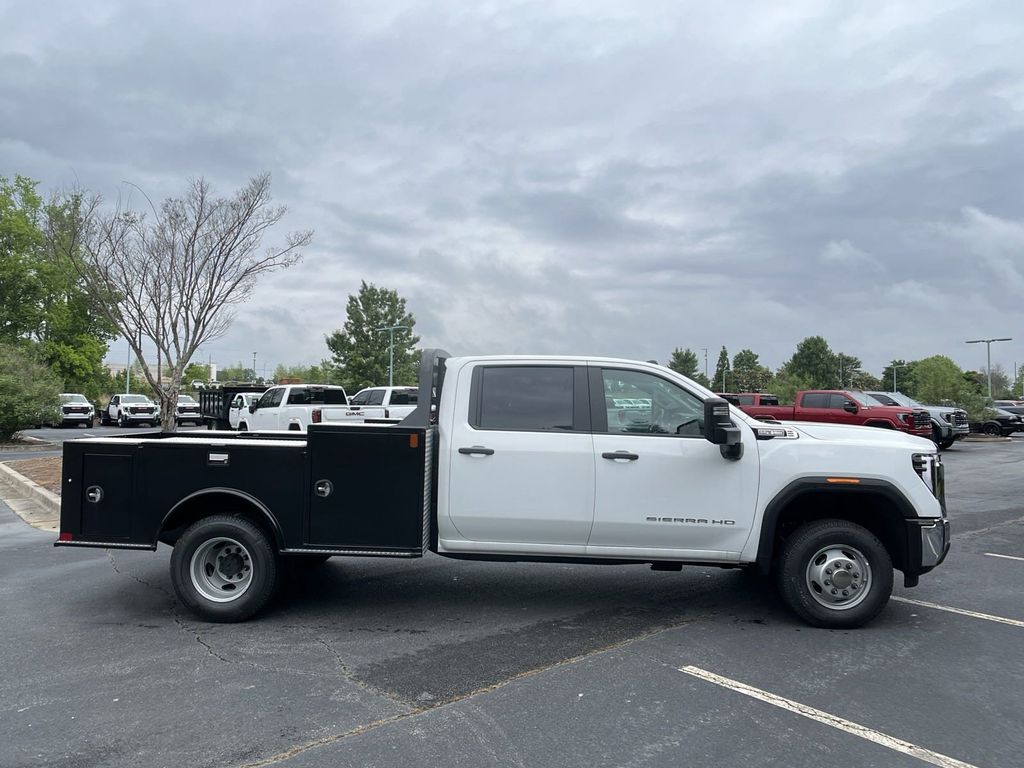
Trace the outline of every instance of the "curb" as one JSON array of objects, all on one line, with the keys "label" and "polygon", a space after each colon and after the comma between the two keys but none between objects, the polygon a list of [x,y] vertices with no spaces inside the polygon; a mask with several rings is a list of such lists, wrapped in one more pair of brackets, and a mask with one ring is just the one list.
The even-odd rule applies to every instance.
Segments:
[{"label": "curb", "polygon": [[0,444],[0,452],[4,453],[11,452],[30,452],[56,450],[60,448],[60,444],[28,436],[21,438],[33,444],[27,445],[16,443],[6,443]]},{"label": "curb", "polygon": [[[0,489],[7,491],[3,496],[9,498],[8,493],[18,499],[35,503],[37,511],[26,510],[22,504],[9,505],[26,523],[45,530],[53,528],[59,520],[60,510],[60,497],[4,464],[0,462]],[[42,510],[42,516],[37,510]]]}]

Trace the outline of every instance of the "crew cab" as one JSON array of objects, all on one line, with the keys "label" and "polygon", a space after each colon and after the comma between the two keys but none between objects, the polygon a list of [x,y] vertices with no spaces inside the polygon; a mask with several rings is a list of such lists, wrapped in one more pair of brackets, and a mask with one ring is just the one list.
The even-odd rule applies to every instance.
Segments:
[{"label": "crew cab", "polygon": [[925,411],[931,420],[932,430],[932,440],[942,449],[947,449],[970,433],[968,412],[955,406],[924,405],[900,392],[891,392],[871,391],[865,393],[883,405],[900,406]]},{"label": "crew cab", "polygon": [[[739,406],[743,411],[756,418],[778,421],[808,421],[826,423],[877,427],[897,430],[921,437],[930,438],[932,433],[931,420],[925,411],[902,407],[885,406],[862,392],[854,390],[813,390],[797,392],[794,406],[766,405],[760,404],[761,395],[756,395],[759,404]],[[737,395],[742,398],[749,393]]]},{"label": "crew cab", "polygon": [[307,432],[196,432],[89,438],[64,443],[60,533],[55,545],[155,550],[160,542],[172,546],[170,577],[180,602],[206,621],[241,621],[255,614],[271,599],[283,559],[371,556],[410,559],[432,554],[468,560],[649,564],[657,571],[677,571],[685,564],[749,569],[763,578],[774,578],[786,603],[807,622],[822,627],[857,627],[874,618],[888,602],[896,568],[909,588],[942,561],[949,548],[942,461],[932,442],[895,431],[867,430],[835,424],[782,425],[761,423],[694,382],[657,364],[604,358],[503,356],[450,358],[440,350],[423,351],[417,409],[399,424],[311,424]]},{"label": "crew cab", "polygon": [[63,428],[69,426],[76,427],[83,424],[91,428],[95,415],[94,405],[82,394],[74,393],[61,393],[59,397],[59,417],[58,426]]},{"label": "crew cab", "polygon": [[418,400],[418,391],[416,387],[398,387],[389,386],[364,388],[349,400],[349,407],[345,409],[328,409],[322,412],[321,419],[322,423],[349,422],[364,422],[368,420],[401,420],[414,411]]},{"label": "crew cab", "polygon": [[324,420],[326,411],[328,419],[339,420],[348,407],[348,401],[343,386],[301,384],[270,387],[239,418],[239,431],[284,430],[305,431],[311,423],[319,423]]},{"label": "crew cab", "polygon": [[177,401],[175,419],[178,426],[183,424],[189,422],[195,425],[201,425],[203,421],[200,411],[200,404],[188,394],[180,394]]},{"label": "crew cab", "polygon": [[135,424],[146,424],[151,427],[158,424],[160,420],[159,408],[147,397],[139,394],[115,394],[101,413],[101,425],[116,424],[120,427],[125,427]]}]

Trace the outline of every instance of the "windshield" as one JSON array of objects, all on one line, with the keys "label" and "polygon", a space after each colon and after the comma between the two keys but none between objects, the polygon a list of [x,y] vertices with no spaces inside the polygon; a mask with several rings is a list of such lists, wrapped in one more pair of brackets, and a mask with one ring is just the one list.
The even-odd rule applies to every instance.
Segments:
[{"label": "windshield", "polygon": [[848,390],[845,393],[854,400],[861,406],[876,406],[882,404],[872,396],[862,391]]},{"label": "windshield", "polygon": [[89,402],[82,394],[60,394],[60,403],[79,403],[88,404]]},{"label": "windshield", "polygon": [[121,402],[126,403],[147,403],[150,401],[145,396],[133,394],[127,394],[121,396]]},{"label": "windshield", "polygon": [[191,396],[187,395],[179,395],[178,402],[186,404],[196,404],[196,402]]}]

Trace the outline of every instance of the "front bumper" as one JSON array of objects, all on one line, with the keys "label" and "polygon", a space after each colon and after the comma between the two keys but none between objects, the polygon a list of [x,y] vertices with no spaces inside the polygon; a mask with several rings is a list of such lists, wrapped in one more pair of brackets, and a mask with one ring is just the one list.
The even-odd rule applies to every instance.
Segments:
[{"label": "front bumper", "polygon": [[92,413],[62,413],[61,420],[67,423],[75,422],[82,423],[91,423],[94,417]]},{"label": "front bumper", "polygon": [[156,412],[148,413],[133,413],[125,411],[123,414],[124,418],[128,421],[151,422],[159,420],[159,416]]}]

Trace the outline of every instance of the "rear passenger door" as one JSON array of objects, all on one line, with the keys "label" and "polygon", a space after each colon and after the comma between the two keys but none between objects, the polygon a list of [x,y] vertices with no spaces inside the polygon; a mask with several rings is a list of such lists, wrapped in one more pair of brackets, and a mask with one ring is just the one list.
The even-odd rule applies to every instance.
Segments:
[{"label": "rear passenger door", "polygon": [[584,554],[593,521],[595,472],[586,366],[488,363],[462,368],[457,386],[470,388],[469,414],[455,414],[448,456],[448,483],[447,516],[462,539],[441,543],[450,551],[460,551]]},{"label": "rear passenger door", "polygon": [[802,395],[799,404],[799,420],[831,423],[835,422],[834,413],[829,407],[829,393],[823,392],[807,392]]}]

